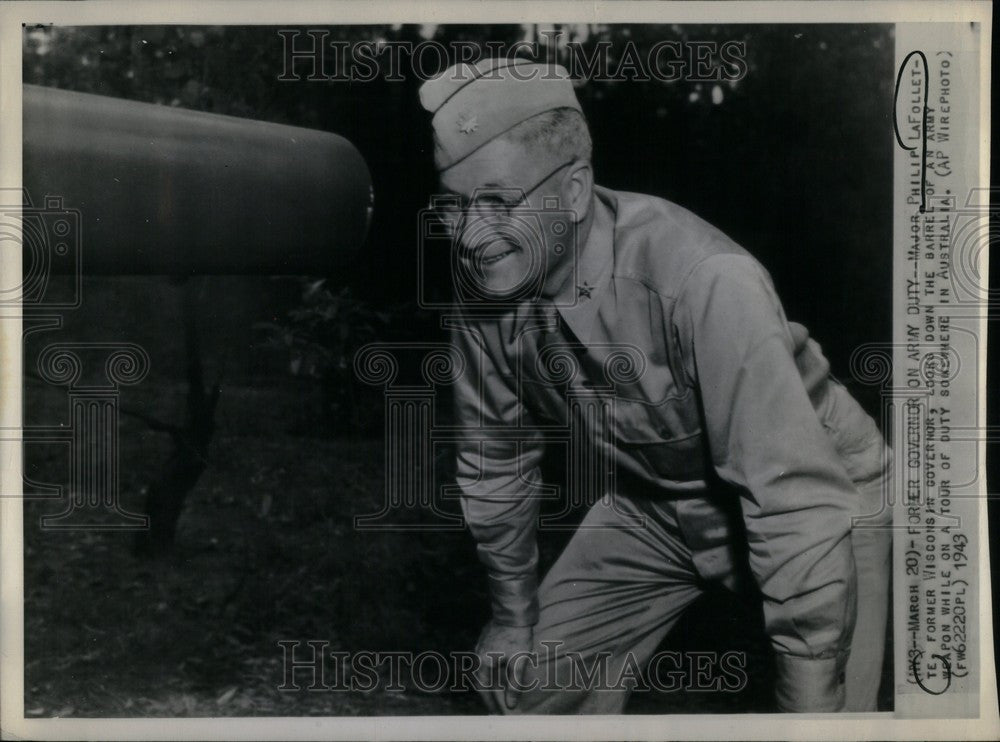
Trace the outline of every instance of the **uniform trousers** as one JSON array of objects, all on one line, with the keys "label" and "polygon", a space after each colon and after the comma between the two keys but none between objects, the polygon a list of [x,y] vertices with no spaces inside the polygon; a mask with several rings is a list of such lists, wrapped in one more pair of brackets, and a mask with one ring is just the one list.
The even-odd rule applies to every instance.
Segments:
[{"label": "uniform trousers", "polygon": [[[593,505],[565,549],[539,586],[539,620],[534,630],[536,666],[528,666],[514,713],[622,713],[630,694],[630,687],[609,688],[610,683],[574,683],[570,663],[583,661],[581,667],[592,670],[606,660],[607,678],[619,678],[627,661],[643,668],[685,609],[701,595],[706,585],[697,573],[669,499],[619,494],[612,508],[606,502]],[[865,482],[855,482],[861,496],[862,513],[879,515],[858,521],[851,534],[857,577],[857,618],[845,674],[845,711],[875,711],[882,673],[888,605],[891,550],[890,511],[882,505],[886,473]],[[644,527],[625,527],[643,517]]]}]

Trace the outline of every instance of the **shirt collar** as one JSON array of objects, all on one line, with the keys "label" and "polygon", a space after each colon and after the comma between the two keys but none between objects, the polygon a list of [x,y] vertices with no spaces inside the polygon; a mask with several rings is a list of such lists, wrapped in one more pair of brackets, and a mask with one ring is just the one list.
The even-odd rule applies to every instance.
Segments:
[{"label": "shirt collar", "polygon": [[578,263],[574,282],[564,288],[554,300],[559,313],[580,342],[585,343],[589,340],[598,310],[611,282],[614,248],[614,232],[616,217],[613,199],[606,189],[595,185],[594,216],[589,234],[586,241],[577,254]]}]

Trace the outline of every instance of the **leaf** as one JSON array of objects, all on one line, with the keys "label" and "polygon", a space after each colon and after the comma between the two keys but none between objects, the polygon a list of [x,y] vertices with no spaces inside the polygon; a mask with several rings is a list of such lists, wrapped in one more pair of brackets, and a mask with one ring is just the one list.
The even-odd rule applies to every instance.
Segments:
[{"label": "leaf", "polygon": [[216,704],[221,707],[225,705],[233,698],[237,691],[237,687],[231,687],[220,695],[216,700]]},{"label": "leaf", "polygon": [[[265,493],[260,504],[259,513],[260,517],[266,517],[270,512],[273,501],[273,496],[269,493]],[[232,692],[236,692],[234,688]]]},{"label": "leaf", "polygon": [[303,293],[303,298],[308,299],[314,294],[325,284],[326,280],[325,278],[306,284]]}]

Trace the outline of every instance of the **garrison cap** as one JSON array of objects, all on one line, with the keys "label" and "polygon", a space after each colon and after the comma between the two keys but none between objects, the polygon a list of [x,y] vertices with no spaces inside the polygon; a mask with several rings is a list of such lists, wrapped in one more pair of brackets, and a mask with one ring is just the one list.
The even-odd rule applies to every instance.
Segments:
[{"label": "garrison cap", "polygon": [[475,64],[461,63],[448,68],[441,76],[426,81],[419,89],[420,102],[432,115],[437,163],[440,170],[449,168],[505,132],[529,118],[553,109],[567,107],[581,110],[566,69],[562,66],[538,63],[523,59],[501,59],[483,59]]}]

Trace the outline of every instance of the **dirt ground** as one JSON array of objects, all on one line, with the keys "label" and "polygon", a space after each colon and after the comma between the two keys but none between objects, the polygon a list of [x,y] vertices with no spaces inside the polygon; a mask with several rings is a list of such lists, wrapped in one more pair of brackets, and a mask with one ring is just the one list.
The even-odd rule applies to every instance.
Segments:
[{"label": "dirt ground", "polygon": [[[141,560],[131,554],[132,533],[42,530],[39,516],[62,511],[65,501],[29,500],[25,503],[25,710],[30,717],[84,717],[272,715],[403,715],[484,713],[475,692],[423,692],[411,684],[403,691],[343,692],[278,690],[284,681],[282,640],[325,641],[330,651],[465,651],[471,649],[489,611],[485,580],[470,537],[463,530],[390,533],[355,530],[354,516],[378,512],[382,498],[382,442],[378,437],[333,439],[303,435],[316,408],[313,393],[290,381],[282,385],[224,388],[208,468],[187,501],[172,554],[157,560]],[[749,683],[741,692],[634,693],[630,713],[675,713],[765,711],[769,708],[771,668],[756,609],[722,593],[710,593],[690,610],[660,649],[746,652]],[[133,417],[120,419],[120,496],[126,510],[140,510],[143,488],[153,479],[169,450],[167,438]],[[176,417],[184,399],[181,385],[146,383],[122,393],[122,404],[164,418]],[[66,448],[36,444],[29,447],[29,468],[36,481],[66,482]],[[65,390],[28,381],[32,418],[51,422],[65,419]],[[542,534],[542,566],[552,562],[567,534]]]}]

